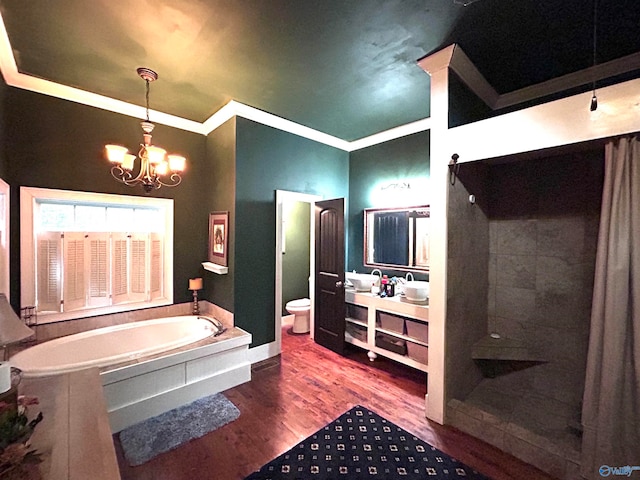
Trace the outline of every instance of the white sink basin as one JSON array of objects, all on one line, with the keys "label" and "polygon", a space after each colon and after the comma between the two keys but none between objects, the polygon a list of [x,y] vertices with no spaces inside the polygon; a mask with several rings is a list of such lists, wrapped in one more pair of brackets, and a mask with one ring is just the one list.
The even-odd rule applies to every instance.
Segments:
[{"label": "white sink basin", "polygon": [[373,284],[376,283],[379,278],[377,275],[367,274],[361,273],[345,272],[345,276],[346,280],[352,284],[356,291],[370,291]]},{"label": "white sink basin", "polygon": [[429,293],[429,282],[425,281],[407,281],[404,286],[404,290],[406,299],[413,301],[424,301],[428,299]]}]

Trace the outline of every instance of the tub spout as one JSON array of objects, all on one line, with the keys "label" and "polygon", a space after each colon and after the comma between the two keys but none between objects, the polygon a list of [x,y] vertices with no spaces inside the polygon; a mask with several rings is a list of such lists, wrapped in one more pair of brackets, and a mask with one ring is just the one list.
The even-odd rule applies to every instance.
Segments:
[{"label": "tub spout", "polygon": [[201,319],[205,320],[209,322],[215,327],[216,331],[213,336],[218,336],[225,332],[226,331],[226,327],[218,320],[216,318],[204,316],[198,316],[199,319]]}]

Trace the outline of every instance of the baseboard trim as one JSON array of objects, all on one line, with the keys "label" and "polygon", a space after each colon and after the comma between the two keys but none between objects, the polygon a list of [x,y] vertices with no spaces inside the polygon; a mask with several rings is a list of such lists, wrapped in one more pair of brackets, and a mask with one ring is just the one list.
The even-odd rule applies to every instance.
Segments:
[{"label": "baseboard trim", "polygon": [[248,359],[251,364],[254,364],[273,357],[278,355],[281,353],[276,342],[275,341],[270,343],[251,348],[249,348],[248,353]]}]

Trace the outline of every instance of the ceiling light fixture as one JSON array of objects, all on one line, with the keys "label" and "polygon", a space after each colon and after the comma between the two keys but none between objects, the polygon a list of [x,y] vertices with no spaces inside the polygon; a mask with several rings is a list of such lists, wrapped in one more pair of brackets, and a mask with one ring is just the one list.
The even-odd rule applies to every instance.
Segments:
[{"label": "ceiling light fixture", "polygon": [[[129,186],[142,185],[146,194],[163,186],[174,187],[180,184],[182,180],[180,173],[184,170],[186,162],[185,157],[173,154],[167,155],[166,150],[151,144],[152,132],[155,125],[149,121],[149,84],[158,79],[158,74],[150,69],[141,67],[136,70],[138,74],[146,83],[146,120],[141,122],[143,133],[144,143],[140,144],[140,149],[137,156],[140,161],[139,171],[135,176],[133,173],[136,156],[128,153],[128,149],[123,146],[110,144],[105,146],[107,159],[115,164],[111,170],[112,175],[116,180]],[[164,177],[171,172],[169,178]]]}]

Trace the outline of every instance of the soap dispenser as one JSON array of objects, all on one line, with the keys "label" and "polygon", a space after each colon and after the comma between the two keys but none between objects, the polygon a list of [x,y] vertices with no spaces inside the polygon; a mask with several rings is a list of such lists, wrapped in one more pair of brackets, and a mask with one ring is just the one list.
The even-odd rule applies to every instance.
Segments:
[{"label": "soap dispenser", "polygon": [[379,293],[381,297],[386,297],[387,295],[387,290],[389,282],[388,276],[387,275],[383,275],[381,282],[380,291],[380,293]]}]

